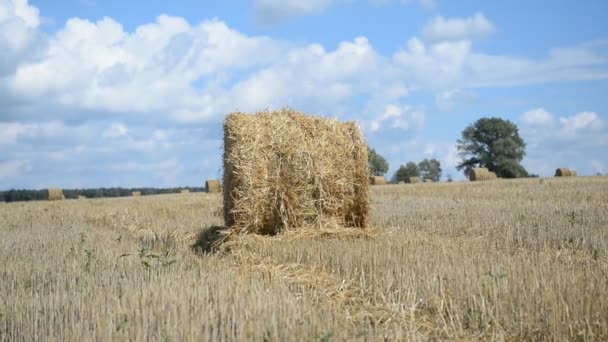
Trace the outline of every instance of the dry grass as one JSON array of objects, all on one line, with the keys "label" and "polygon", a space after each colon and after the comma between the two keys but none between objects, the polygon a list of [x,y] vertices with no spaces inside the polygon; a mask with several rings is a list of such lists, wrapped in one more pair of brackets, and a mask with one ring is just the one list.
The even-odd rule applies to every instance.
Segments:
[{"label": "dry grass", "polygon": [[[334,340],[607,340],[608,333],[608,177],[571,177],[474,183],[436,183],[372,188],[372,229],[356,230],[329,226],[313,231],[296,231],[271,237],[250,235],[226,237],[221,230],[222,219],[215,214],[221,206],[220,194],[193,193],[189,196],[171,195],[75,201],[0,204],[0,340],[20,341],[41,340],[279,340],[283,341]],[[217,253],[200,254],[216,246]],[[224,244],[213,243],[228,238]]]},{"label": "dry grass", "polygon": [[254,114],[234,113],[227,115],[224,126],[224,216],[226,225],[235,230],[273,235],[284,230],[300,229],[304,226],[320,225],[324,222],[335,220],[339,224],[346,227],[366,227],[369,213],[367,144],[355,122],[341,122],[337,120],[307,115],[288,109]]}]

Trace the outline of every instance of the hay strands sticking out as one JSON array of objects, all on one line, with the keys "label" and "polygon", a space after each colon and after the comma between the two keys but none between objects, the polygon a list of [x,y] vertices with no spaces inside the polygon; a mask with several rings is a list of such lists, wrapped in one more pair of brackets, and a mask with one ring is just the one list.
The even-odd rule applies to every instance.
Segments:
[{"label": "hay strands sticking out", "polygon": [[289,109],[274,112],[266,111],[254,115],[235,113],[227,115],[224,127],[224,217],[226,225],[234,230],[264,234],[276,234],[282,231],[307,226],[322,217],[334,218],[341,226],[365,228],[368,224],[369,206],[369,174],[366,143],[360,131],[354,122],[342,122],[332,119],[306,115]]}]

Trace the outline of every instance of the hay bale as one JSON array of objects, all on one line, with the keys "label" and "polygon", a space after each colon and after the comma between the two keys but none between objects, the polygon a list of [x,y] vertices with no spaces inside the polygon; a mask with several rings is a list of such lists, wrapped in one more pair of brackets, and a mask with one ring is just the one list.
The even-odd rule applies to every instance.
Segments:
[{"label": "hay bale", "polygon": [[336,120],[306,115],[289,109],[273,112],[263,112],[253,115],[234,113],[227,115],[224,127],[224,219],[226,225],[239,232],[252,232],[264,234],[275,234],[283,230],[293,229],[328,221],[347,227],[366,227],[368,223],[369,205],[369,176],[367,146],[359,129],[354,122],[340,122]]},{"label": "hay bale", "polygon": [[77,195],[77,199],[82,200],[82,199],[86,199],[86,196],[79,195],[78,197]]},{"label": "hay bale", "polygon": [[141,195],[141,191],[134,191],[131,193],[132,197],[140,197]]},{"label": "hay bale", "polygon": [[420,183],[420,181],[419,177],[409,177],[405,178],[405,183],[411,184],[415,184]]},{"label": "hay bale", "polygon": [[474,168],[470,171],[469,176],[470,181],[479,181],[484,180],[485,176],[490,171],[486,168]]},{"label": "hay bale", "polygon": [[385,177],[381,176],[371,176],[370,175],[369,180],[370,185],[383,185],[387,184]]},{"label": "hay bale", "polygon": [[405,184],[405,182],[403,181],[398,181],[398,184]]},{"label": "hay bale", "polygon": [[576,172],[567,168],[557,168],[555,173],[555,177],[567,177],[576,176]]},{"label": "hay bale", "polygon": [[62,191],[62,189],[56,188],[49,188],[48,190],[47,188],[48,194],[48,200],[50,201],[54,201],[66,199]]},{"label": "hay bale", "polygon": [[190,193],[189,189],[181,189],[180,192],[180,194],[188,194]]},{"label": "hay bale", "polygon": [[220,193],[222,190],[222,185],[220,180],[218,179],[208,179],[210,180],[206,180],[205,184],[206,192],[209,193]]}]

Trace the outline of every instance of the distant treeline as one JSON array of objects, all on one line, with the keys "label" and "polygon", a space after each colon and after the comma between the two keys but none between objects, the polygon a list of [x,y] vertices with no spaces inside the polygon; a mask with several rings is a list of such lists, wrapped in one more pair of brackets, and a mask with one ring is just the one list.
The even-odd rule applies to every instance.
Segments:
[{"label": "distant treeline", "polygon": [[[181,187],[179,188],[106,188],[84,189],[63,189],[63,193],[66,199],[76,199],[80,196],[83,196],[87,198],[121,197],[130,196],[133,191],[140,191],[142,196],[148,195],[178,193],[185,189],[191,192],[204,192],[206,188],[200,187]],[[8,202],[42,200],[48,200],[48,192],[46,188],[42,190],[18,190],[0,191],[0,201]]]}]

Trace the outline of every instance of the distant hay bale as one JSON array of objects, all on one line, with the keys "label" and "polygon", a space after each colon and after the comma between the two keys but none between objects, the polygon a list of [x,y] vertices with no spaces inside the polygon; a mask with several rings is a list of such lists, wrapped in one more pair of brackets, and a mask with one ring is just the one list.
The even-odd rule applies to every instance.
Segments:
[{"label": "distant hay bale", "polygon": [[398,181],[398,184],[405,184],[405,182],[403,181]]},{"label": "distant hay bale", "polygon": [[576,176],[576,171],[568,169],[569,168],[557,168],[555,173],[555,177],[571,177]]},{"label": "distant hay bale", "polygon": [[66,199],[62,191],[62,189],[56,188],[49,188],[48,190],[47,188],[48,194],[48,200],[50,201],[54,201]]},{"label": "distant hay bale", "polygon": [[77,195],[77,199],[81,200],[82,199],[86,199],[86,196],[79,195],[78,197]]},{"label": "distant hay bale", "polygon": [[420,183],[420,181],[419,177],[406,177],[405,179],[405,183],[411,184],[415,184]]},{"label": "distant hay bale", "polygon": [[424,179],[423,182],[426,183],[431,183],[434,182],[430,179]]},{"label": "distant hay bale", "polygon": [[181,189],[180,192],[180,194],[188,194],[190,193],[189,189]]},{"label": "distant hay bale", "polygon": [[266,111],[254,115],[235,113],[227,115],[224,127],[224,219],[226,225],[239,232],[251,232],[265,234],[275,234],[283,230],[295,229],[331,221],[346,227],[366,227],[368,223],[369,205],[369,176],[367,145],[355,122],[340,122],[336,120],[307,115],[288,109],[274,112]]},{"label": "distant hay bale", "polygon": [[369,180],[370,185],[383,185],[387,184],[385,177],[381,176],[371,176],[370,175]]},{"label": "distant hay bale", "polygon": [[469,176],[470,181],[485,181],[498,179],[496,173],[492,172],[491,172],[486,168],[473,168],[470,172]]},{"label": "distant hay bale", "polygon": [[220,180],[216,179],[210,179],[205,181],[205,186],[207,193],[220,193],[222,190],[222,185]]},{"label": "distant hay bale", "polygon": [[140,197],[141,195],[141,191],[134,191],[131,193],[132,197]]}]

